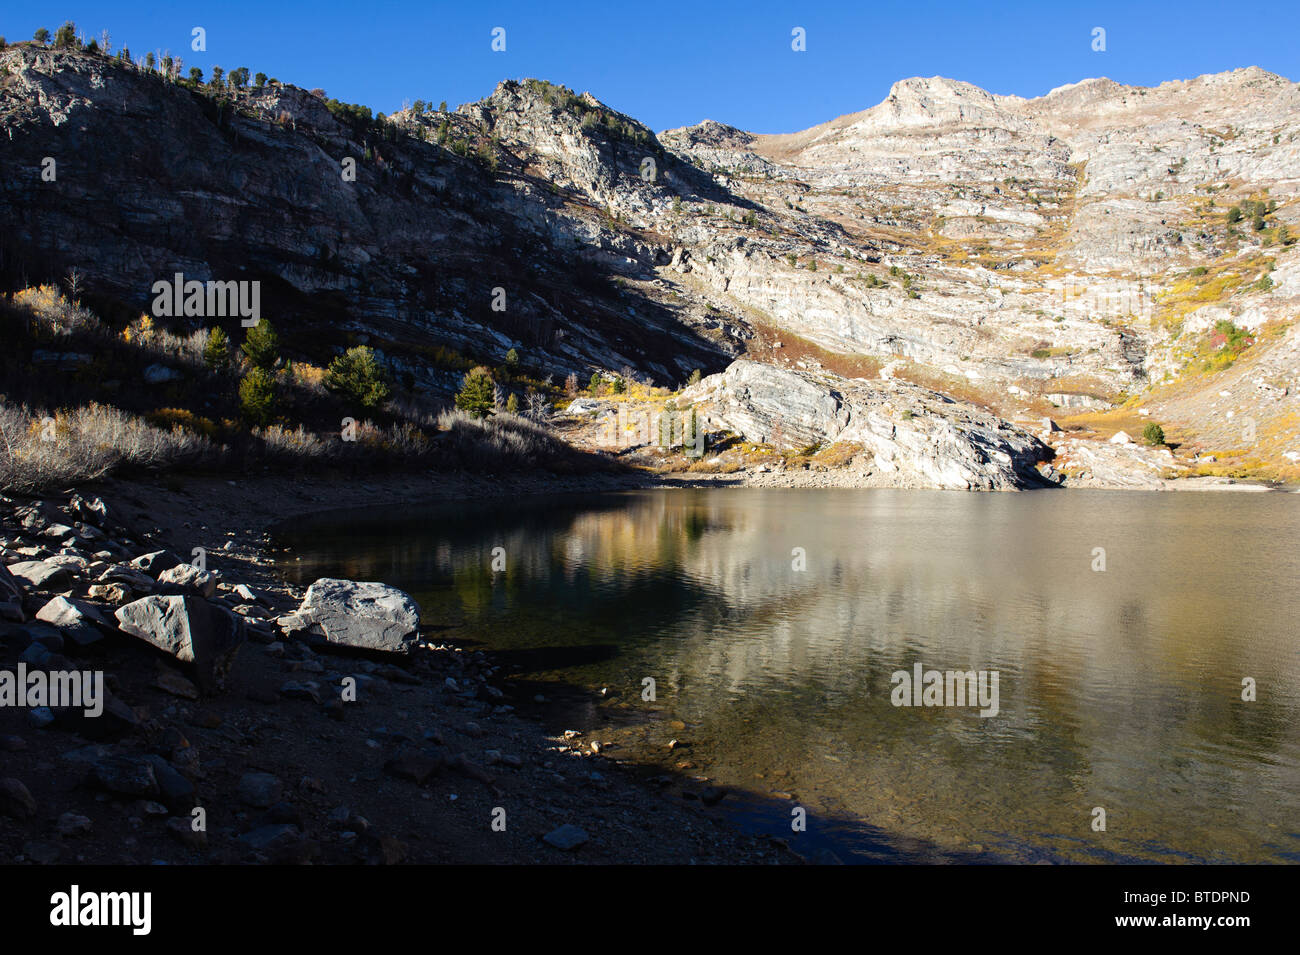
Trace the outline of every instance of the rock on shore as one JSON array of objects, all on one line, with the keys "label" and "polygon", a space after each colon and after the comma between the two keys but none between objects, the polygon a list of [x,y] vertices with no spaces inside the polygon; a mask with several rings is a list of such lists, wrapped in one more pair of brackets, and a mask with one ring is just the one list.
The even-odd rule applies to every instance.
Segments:
[{"label": "rock on shore", "polygon": [[310,586],[296,616],[311,634],[322,636],[330,643],[368,650],[405,653],[414,645],[420,620],[420,609],[413,599],[402,591],[379,582],[358,582],[332,578],[320,578]]}]

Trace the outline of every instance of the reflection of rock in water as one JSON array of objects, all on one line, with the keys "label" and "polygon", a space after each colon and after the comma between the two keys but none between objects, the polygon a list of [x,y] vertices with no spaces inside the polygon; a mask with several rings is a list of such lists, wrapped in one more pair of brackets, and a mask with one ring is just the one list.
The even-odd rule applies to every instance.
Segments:
[{"label": "reflection of rock in water", "polygon": [[[640,701],[640,680],[655,677],[662,716],[642,725],[647,747],[664,746],[672,735],[661,720],[681,719],[691,727],[690,770],[746,792],[790,791],[817,814],[862,820],[941,849],[1084,859],[1096,848],[1085,813],[1096,804],[1122,807],[1124,828],[1108,834],[1107,851],[1142,859],[1163,852],[1234,861],[1279,858],[1270,822],[1296,814],[1300,753],[1289,728],[1300,713],[1291,627],[1300,599],[1276,581],[1295,578],[1300,559],[1288,546],[1300,523],[1284,496],[1226,500],[1113,492],[1002,496],[880,491],[656,491],[528,508],[471,510],[367,531],[347,537],[346,561],[364,566],[358,575],[408,588],[435,617],[461,622],[466,633],[525,662],[523,672],[621,690],[617,711],[636,725],[652,706]],[[942,669],[997,669],[1001,676],[1001,714],[985,721],[969,710],[901,710],[889,705],[890,674],[915,662]],[[1244,709],[1231,676],[1244,672],[1279,690]],[[496,576],[486,568],[492,547],[505,547],[510,569]],[[1092,572],[1092,551],[1106,547],[1109,571]],[[1205,532],[1227,524],[1232,536]]]}]

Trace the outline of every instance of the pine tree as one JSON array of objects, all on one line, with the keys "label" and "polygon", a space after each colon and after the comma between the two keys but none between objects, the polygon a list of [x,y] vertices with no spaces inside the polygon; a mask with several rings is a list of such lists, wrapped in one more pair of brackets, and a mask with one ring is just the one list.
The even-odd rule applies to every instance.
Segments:
[{"label": "pine tree", "polygon": [[274,413],[275,401],[275,380],[272,374],[263,368],[255,367],[241,380],[238,391],[241,412],[245,419],[252,424],[264,427],[269,424]]},{"label": "pine tree", "polygon": [[75,49],[77,45],[75,24],[71,21],[66,21],[63,25],[58,28],[55,34],[54,43],[55,47],[60,49],[71,48]]},{"label": "pine tree", "polygon": [[345,354],[334,359],[327,370],[324,381],[326,387],[367,408],[377,408],[388,398],[390,391],[384,371],[371,348],[364,346],[358,346],[348,350]]},{"label": "pine tree", "polygon": [[214,370],[224,368],[230,359],[229,339],[226,333],[219,326],[211,329],[203,353],[203,359],[206,365]]},{"label": "pine tree", "polygon": [[510,415],[518,414],[519,408],[519,403],[518,396],[512,392],[509,396],[506,405],[506,410]]},{"label": "pine tree", "polygon": [[461,391],[455,396],[455,403],[457,408],[476,418],[485,418],[492,413],[494,384],[486,368],[476,367],[463,378]]},{"label": "pine tree", "polygon": [[37,29],[34,33],[33,38],[34,42],[41,46],[44,46],[48,44],[50,40],[50,33],[47,29],[42,27]]},{"label": "pine tree", "polygon": [[278,338],[269,320],[262,319],[254,326],[249,329],[241,349],[255,368],[272,369],[279,357],[279,345]]}]

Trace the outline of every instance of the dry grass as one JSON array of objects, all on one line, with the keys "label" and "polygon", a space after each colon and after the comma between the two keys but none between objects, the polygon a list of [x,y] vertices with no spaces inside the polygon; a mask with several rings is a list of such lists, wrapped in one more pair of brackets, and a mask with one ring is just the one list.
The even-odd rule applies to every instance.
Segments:
[{"label": "dry grass", "polygon": [[0,405],[0,488],[11,491],[32,491],[98,479],[122,467],[158,468],[194,464],[217,458],[219,450],[208,438],[176,425],[169,428],[157,427],[118,409],[96,403],[68,411],[47,412],[5,402]]}]

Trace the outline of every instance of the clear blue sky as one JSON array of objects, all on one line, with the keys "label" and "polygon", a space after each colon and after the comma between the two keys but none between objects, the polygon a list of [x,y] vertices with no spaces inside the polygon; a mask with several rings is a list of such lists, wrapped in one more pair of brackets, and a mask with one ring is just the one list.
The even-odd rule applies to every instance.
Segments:
[{"label": "clear blue sky", "polygon": [[[116,47],[124,43],[135,53],[168,49],[183,56],[187,67],[242,66],[387,113],[401,107],[404,98],[461,103],[482,98],[502,79],[536,76],[585,91],[660,130],[710,118],[758,132],[791,132],[877,104],[897,79],[937,74],[974,83],[996,93],[1034,96],[1093,75],[1144,86],[1253,64],[1296,80],[1300,72],[1300,0],[1224,3],[1204,0],[1059,3],[912,0],[908,2],[656,2],[385,2],[378,0],[261,1],[223,0],[210,3],[11,3],[0,17],[0,33],[15,41],[71,18],[87,34],[109,29]],[[189,51],[193,26],[207,29],[207,53]],[[491,52],[491,29],[506,28],[506,52]],[[791,29],[806,29],[807,52],[791,51]],[[1106,29],[1106,52],[1092,51],[1093,27]]]}]

